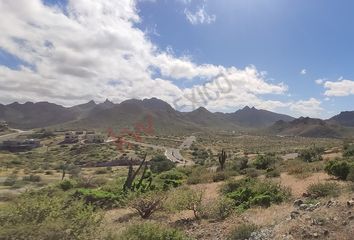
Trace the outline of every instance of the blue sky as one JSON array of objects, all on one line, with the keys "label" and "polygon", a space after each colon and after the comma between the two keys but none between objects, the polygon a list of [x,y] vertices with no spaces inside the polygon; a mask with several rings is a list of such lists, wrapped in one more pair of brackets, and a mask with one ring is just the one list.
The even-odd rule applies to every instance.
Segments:
[{"label": "blue sky", "polygon": [[[13,21],[14,29],[4,28],[6,34],[0,45],[0,63],[3,67],[0,76],[17,82],[5,89],[1,102],[46,100],[65,105],[73,105],[91,99],[102,101],[107,97],[117,102],[130,98],[159,97],[177,107],[176,100],[189,106],[189,110],[202,105],[213,111],[233,111],[246,105],[254,106],[297,116],[306,115],[325,118],[345,110],[353,110],[354,94],[354,17],[354,2],[349,0],[336,1],[326,0],[234,0],[152,0],[90,1],[34,0],[34,4],[20,1],[27,5],[28,11],[24,11],[11,4],[0,6],[0,11],[6,11],[9,22]],[[187,95],[198,91],[198,87],[205,87],[218,96],[215,83],[220,75],[232,82],[232,90],[215,98],[189,105]],[[56,90],[46,89],[49,80],[59,85]],[[50,42],[52,47],[39,46],[38,42]],[[29,24],[28,34],[19,22]],[[25,83],[19,79],[27,74],[30,80]],[[88,91],[79,91],[80,85],[87,86]],[[58,59],[64,59],[69,62],[64,66]],[[38,87],[25,88],[31,82]],[[96,39],[90,46],[85,46],[91,39]],[[81,46],[73,49],[73,42]],[[66,35],[74,41],[61,38]],[[41,12],[43,17],[33,17]],[[30,31],[34,25],[36,31]],[[99,62],[94,66],[93,61]],[[124,43],[119,45],[114,42]]]}]

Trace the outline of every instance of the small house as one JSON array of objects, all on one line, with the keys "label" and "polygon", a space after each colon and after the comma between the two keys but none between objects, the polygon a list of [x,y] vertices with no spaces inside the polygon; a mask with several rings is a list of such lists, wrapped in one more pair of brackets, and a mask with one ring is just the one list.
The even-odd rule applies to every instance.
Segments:
[{"label": "small house", "polygon": [[64,138],[64,143],[77,143],[79,140],[78,135],[74,132],[69,131],[71,132],[66,132]]},{"label": "small house", "polygon": [[104,136],[100,134],[90,133],[86,133],[85,138],[86,142],[89,143],[103,143],[105,139],[105,137]]}]

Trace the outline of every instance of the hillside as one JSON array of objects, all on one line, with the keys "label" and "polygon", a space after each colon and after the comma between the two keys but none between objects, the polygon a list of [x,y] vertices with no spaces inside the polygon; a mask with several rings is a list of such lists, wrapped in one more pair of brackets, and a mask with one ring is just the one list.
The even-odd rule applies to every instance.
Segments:
[{"label": "hillside", "polygon": [[46,102],[41,102],[35,103],[29,102],[22,104],[16,102],[8,105],[0,105],[0,120],[6,121],[10,127],[24,129],[51,127],[55,128],[94,129],[98,129],[106,131],[109,128],[120,130],[126,128],[132,129],[138,123],[142,124],[146,123],[147,116],[151,117],[156,133],[165,134],[182,134],[194,132],[221,131],[255,131],[268,134],[313,137],[333,137],[335,138],[349,136],[353,136],[353,112],[343,112],[326,121],[321,119],[303,118],[295,119],[290,116],[256,108],[247,106],[233,113],[223,113],[219,112],[213,113],[202,107],[190,112],[178,112],[167,103],[156,98],[142,100],[132,99],[115,104],[108,100],[102,103],[97,103],[93,101],[67,108],[62,106]]},{"label": "hillside", "polygon": [[62,106],[51,103],[45,102],[40,102],[36,103],[28,102],[21,104],[16,102],[8,105],[0,105],[0,119],[6,121],[10,126],[14,128],[27,129],[45,127],[57,124],[74,120],[76,118],[77,114],[69,109]]},{"label": "hillside", "polygon": [[341,112],[341,113],[333,117],[328,120],[329,122],[336,123],[340,125],[350,127],[354,127],[354,111],[344,111],[346,112]]},{"label": "hillside", "polygon": [[272,126],[268,129],[270,133],[278,135],[287,136],[317,137],[324,138],[339,138],[345,136],[345,130],[342,126],[334,124],[328,123],[324,120],[311,118],[307,117],[301,117],[290,122],[286,122],[281,120],[277,122]]},{"label": "hillside", "polygon": [[290,116],[282,114],[280,114],[265,110],[260,110],[253,107],[251,108],[247,106],[233,113],[227,114],[226,113],[227,118],[233,123],[243,127],[255,128],[259,128],[271,126],[271,125],[280,120],[288,122],[294,120],[294,118]]}]

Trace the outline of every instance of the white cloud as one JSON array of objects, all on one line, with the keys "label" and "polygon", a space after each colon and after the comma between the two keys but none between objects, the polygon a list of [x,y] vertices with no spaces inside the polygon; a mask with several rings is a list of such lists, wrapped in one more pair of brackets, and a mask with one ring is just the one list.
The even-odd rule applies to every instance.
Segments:
[{"label": "white cloud", "polygon": [[295,114],[303,116],[313,116],[311,117],[321,116],[324,110],[321,106],[321,101],[318,100],[314,98],[310,98],[309,100],[300,100],[296,102],[290,103],[289,106],[290,108]]},{"label": "white cloud", "polygon": [[307,70],[306,69],[302,69],[300,72],[301,75],[306,75],[307,74]]},{"label": "white cloud", "polygon": [[325,94],[327,96],[346,96],[353,95],[354,93],[354,81],[350,80],[342,79],[340,80],[335,82],[329,81],[327,81],[323,84],[325,89],[326,89]]},{"label": "white cloud", "polygon": [[[169,50],[162,51],[150,41],[144,32],[136,27],[135,23],[140,21],[135,1],[131,0],[110,1],[106,0],[70,0],[65,13],[59,8],[46,6],[39,0],[18,0],[16,1],[0,1],[0,14],[5,21],[0,22],[0,47],[34,67],[22,66],[15,70],[0,64],[0,102],[7,103],[14,101],[49,101],[68,106],[91,100],[103,101],[107,98],[117,102],[132,98],[158,97],[177,107],[187,106],[180,110],[186,110],[200,105],[215,111],[230,111],[245,105],[250,105],[271,110],[292,106],[293,111],[315,113],[320,109],[319,103],[314,100],[293,103],[270,100],[271,94],[286,94],[287,88],[286,84],[268,81],[266,74],[251,66],[241,69],[210,64],[197,64],[189,57],[177,57]],[[176,82],[188,79],[191,87],[181,88]],[[268,101],[262,98],[263,94],[268,94]],[[200,80],[198,85],[193,84],[194,79]],[[210,21],[205,18],[197,21]],[[155,77],[158,71],[162,76]]]},{"label": "white cloud", "polygon": [[325,80],[326,79],[318,79],[314,81],[316,82],[315,83],[319,85],[322,85]]},{"label": "white cloud", "polygon": [[210,24],[216,21],[216,16],[212,14],[213,15],[210,15],[206,12],[205,7],[204,5],[200,7],[194,12],[192,12],[187,9],[184,10],[185,15],[187,19],[190,23],[194,25],[201,24]]}]

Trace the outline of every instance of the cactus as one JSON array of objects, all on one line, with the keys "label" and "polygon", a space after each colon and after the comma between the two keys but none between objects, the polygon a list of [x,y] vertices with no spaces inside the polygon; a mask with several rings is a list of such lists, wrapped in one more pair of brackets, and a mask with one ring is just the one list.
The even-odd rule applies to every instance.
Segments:
[{"label": "cactus", "polygon": [[138,186],[141,186],[141,182],[143,181],[145,177],[144,176],[147,169],[147,164],[145,163],[146,159],[146,154],[145,154],[142,161],[137,169],[137,170],[134,171],[133,167],[133,163],[131,160],[129,164],[128,174],[125,182],[123,186],[123,190],[125,191],[130,190],[134,190],[135,187],[133,183],[137,175],[140,171],[143,165],[144,165],[144,172],[138,184]]},{"label": "cactus", "polygon": [[222,151],[219,155],[218,158],[219,158],[220,170],[222,171],[224,170],[224,166],[227,158],[227,155],[225,151],[224,150],[223,148]]}]

